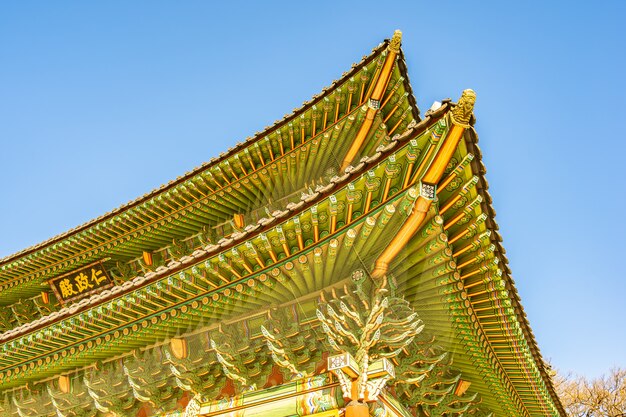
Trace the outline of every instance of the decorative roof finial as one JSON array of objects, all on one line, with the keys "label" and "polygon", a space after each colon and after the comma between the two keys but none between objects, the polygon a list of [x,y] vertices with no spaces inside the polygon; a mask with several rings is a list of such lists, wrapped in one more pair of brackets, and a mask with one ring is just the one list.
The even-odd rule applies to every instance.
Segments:
[{"label": "decorative roof finial", "polygon": [[399,30],[395,30],[394,34],[390,42],[388,47],[389,51],[396,53],[399,53],[402,37],[402,32]]},{"label": "decorative roof finial", "polygon": [[467,89],[462,92],[461,97],[451,112],[451,119],[454,124],[466,128],[470,128],[469,123],[473,110],[476,99],[476,94],[472,89]]}]

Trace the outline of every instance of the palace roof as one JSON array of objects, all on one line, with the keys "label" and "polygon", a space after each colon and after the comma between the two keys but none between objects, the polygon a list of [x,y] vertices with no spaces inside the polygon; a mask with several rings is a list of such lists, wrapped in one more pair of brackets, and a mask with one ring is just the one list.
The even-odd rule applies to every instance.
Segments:
[{"label": "palace roof", "polygon": [[[335,146],[341,146],[342,128],[364,121],[360,108],[384,57],[387,43],[384,42],[332,84],[302,106],[264,130],[236,145],[212,160],[159,188],[104,215],[34,246],[0,259],[0,305],[14,302],[21,298],[35,296],[40,290],[42,282],[63,273],[102,258],[111,258],[111,263],[139,258],[143,251],[161,248],[172,240],[186,237],[191,233],[181,230],[180,219],[197,217],[198,223],[190,222],[186,227],[197,233],[203,224],[217,225],[226,222],[236,212],[249,213],[253,210],[276,202],[277,196],[267,185],[267,181],[247,174],[257,173],[259,177],[270,176],[269,182],[287,184],[272,178],[281,175],[300,159],[309,159],[308,164],[323,168],[328,165],[323,161],[315,162],[310,154],[319,159],[327,155],[320,152],[315,155],[317,141],[332,140]],[[409,85],[405,63],[401,54],[392,78],[393,84],[386,103],[388,113],[378,118],[374,127],[388,132],[401,131],[413,120],[419,120],[419,112]],[[318,169],[302,170],[293,187],[281,191],[282,197],[297,191],[305,184],[312,184],[321,174]],[[252,189],[254,195],[260,187],[262,194],[241,198],[242,190]],[[212,210],[208,213],[199,206],[207,201]]]},{"label": "palace roof", "polygon": [[[211,343],[202,348],[212,355],[211,363],[228,375],[233,369],[221,362],[220,339],[224,326],[233,326],[251,345],[240,349],[248,355],[270,357],[299,376],[305,367],[317,367],[311,357],[298,366],[276,358],[276,339],[267,323],[283,313],[295,321],[286,340],[301,332],[317,339],[321,330],[331,336],[326,314],[338,316],[332,306],[340,306],[344,317],[371,303],[362,288],[366,279],[382,285],[394,300],[407,304],[424,323],[424,335],[408,339],[392,360],[398,368],[398,382],[417,364],[457,371],[445,394],[465,380],[474,395],[455,394],[456,401],[483,407],[499,415],[565,415],[524,312],[502,246],[472,118],[464,121],[459,116],[467,103],[437,102],[420,121],[401,52],[381,96],[387,99],[372,102],[370,93],[379,87],[363,83],[356,106],[347,105],[341,118],[338,104],[314,117],[329,97],[336,97],[342,88],[358,92],[356,84],[349,88],[345,85],[368,71],[375,80],[383,72],[387,41],[326,90],[292,114],[208,164],[147,195],[89,223],[3,260],[3,266],[20,265],[23,260],[66,249],[56,246],[110,226],[113,219],[128,217],[145,202],[173,199],[174,191],[200,200],[204,197],[189,191],[194,180],[219,166],[224,171],[237,165],[233,160],[263,141],[274,145],[259,159],[288,155],[283,146],[291,145],[288,138],[276,140],[278,132],[308,114],[310,123],[290,149],[308,148],[295,162],[311,172],[318,168],[307,161],[313,155],[311,142],[319,138],[318,157],[325,130],[346,130],[346,137],[358,137],[368,119],[372,124],[360,150],[336,143],[334,161],[343,169],[331,175],[302,176],[288,192],[301,194],[279,202],[283,205],[257,219],[250,217],[244,226],[169,259],[163,265],[126,277],[116,285],[0,334],[0,384],[7,389],[29,383],[43,383],[58,374],[78,372],[96,362],[122,358],[129,381],[140,349],[146,357],[159,357],[160,347],[169,337],[192,338],[209,328]],[[415,381],[395,387],[404,400],[421,404],[417,394],[424,386]],[[226,211],[220,220],[224,220],[241,210],[249,214],[269,203],[273,196],[264,196],[245,206]],[[67,264],[45,277],[76,268],[102,255],[97,252],[74,263],[68,261],[74,254],[59,255]],[[194,221],[189,204],[176,209],[185,233],[196,234],[200,228],[185,229],[182,224]],[[227,188],[253,174],[242,169],[222,185]],[[54,416],[55,401],[45,400],[46,413]],[[179,388],[189,382],[174,372]],[[248,380],[250,376],[230,375],[230,380]],[[438,354],[421,358],[420,349]],[[168,350],[168,363],[179,366]],[[143,240],[135,238],[139,255]],[[421,379],[434,375],[423,369]],[[18,278],[5,274],[5,283]],[[319,132],[310,124],[322,122]],[[197,363],[209,363],[199,356]],[[448,140],[456,134],[458,142]],[[403,367],[409,357],[410,368]]]}]

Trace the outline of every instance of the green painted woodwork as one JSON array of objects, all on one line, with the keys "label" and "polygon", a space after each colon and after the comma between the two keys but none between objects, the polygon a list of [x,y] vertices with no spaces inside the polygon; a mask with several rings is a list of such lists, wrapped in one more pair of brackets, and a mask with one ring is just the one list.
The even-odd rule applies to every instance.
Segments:
[{"label": "green painted woodwork", "polygon": [[[330,285],[334,276],[340,277],[349,273],[353,265],[361,265],[364,259],[371,258],[381,250],[408,213],[406,209],[396,210],[395,206],[404,207],[414,198],[408,189],[399,193],[386,203],[378,201],[382,192],[379,186],[373,195],[370,212],[352,219],[351,227],[345,227],[331,237],[327,236],[315,245],[311,244],[302,251],[298,249],[297,228],[302,230],[302,241],[314,241],[314,223],[322,232],[330,228],[329,210],[334,205],[345,201],[350,188],[363,189],[371,177],[387,178],[386,160],[374,159],[369,165],[361,168],[364,173],[353,179],[349,176],[335,179],[342,186],[337,191],[308,208],[299,208],[297,203],[291,208],[299,214],[297,223],[293,218],[268,229],[254,233],[244,241],[194,264],[192,257],[186,262],[188,266],[178,272],[141,287],[135,292],[94,307],[70,319],[65,319],[47,328],[2,345],[5,352],[11,352],[11,358],[0,359],[0,369],[6,370],[9,363],[24,363],[25,355],[38,355],[38,351],[54,351],[56,337],[61,337],[64,345],[89,340],[89,334],[100,334],[107,328],[125,327],[135,320],[157,316],[157,312],[176,306],[183,300],[187,303],[200,300],[208,294],[214,294],[213,302],[225,297],[230,304],[225,311],[213,311],[209,319],[248,310],[258,302],[260,306],[284,302]],[[257,293],[253,299],[238,299],[239,294],[254,290],[246,280],[248,267],[258,279],[283,281],[287,286],[286,291]],[[313,266],[314,282],[306,282],[300,268],[293,267],[304,262]],[[263,262],[267,267],[254,266],[248,257],[251,253],[248,244],[252,244],[256,253],[263,255]],[[317,262],[318,248],[326,253],[323,263]],[[393,155],[396,162],[406,153],[404,147]],[[281,267],[277,269],[269,255],[270,251],[274,253]],[[363,199],[352,213],[365,211]],[[213,286],[224,284],[220,278],[226,278],[230,284],[214,290]],[[347,210],[337,210],[345,224]],[[396,176],[393,180],[400,184],[403,178]],[[207,250],[214,251],[220,247],[213,245]],[[299,252],[306,254],[306,258],[295,256]],[[46,341],[50,341],[50,348],[44,348]],[[288,212],[275,214],[285,217]],[[305,201],[315,196],[304,196]],[[153,337],[166,337],[166,333]],[[174,326],[169,334],[177,330]],[[390,232],[382,232],[390,227]],[[276,219],[267,222],[275,223]]]},{"label": "green painted woodwork", "polygon": [[[271,401],[288,415],[305,415],[292,398],[280,397],[319,377],[339,391],[335,379],[322,372],[327,354],[351,349],[340,337],[369,342],[350,317],[369,323],[364,316],[378,301],[369,297],[377,284],[367,276],[374,262],[411,215],[422,178],[448,134],[450,103],[428,112],[425,121],[419,122],[401,58],[395,66],[378,114],[354,165],[338,176],[337,169],[366,113],[361,98],[384,61],[386,49],[381,46],[350,72],[301,109],[205,165],[157,191],[54,240],[0,262],[0,383],[5,394],[0,411],[8,416],[60,416],[133,415],[145,406],[158,413],[176,409],[184,391],[213,411],[232,405],[257,404],[259,416],[268,411],[263,401]],[[436,191],[438,196],[411,240],[391,263],[384,288],[395,304],[384,320],[397,320],[397,329],[389,329],[382,339],[389,345],[371,352],[388,355],[395,364],[394,399],[387,394],[371,406],[372,415],[384,415],[390,404],[396,403],[394,414],[403,415],[410,409],[418,415],[529,416],[560,415],[561,409],[517,296],[497,230],[474,130],[470,128],[459,144]],[[44,304],[39,294],[42,281],[105,256],[118,281],[118,286],[61,310],[54,299]],[[173,336],[184,338],[190,345],[188,358],[177,358],[166,343]],[[62,393],[56,379],[63,371],[71,375],[72,394]],[[154,263],[148,266],[139,259],[143,249],[153,252]],[[330,410],[342,402],[336,392],[324,400]],[[468,392],[459,396],[454,393],[461,379],[471,384]],[[235,228],[231,216],[244,213],[246,227]],[[407,326],[425,326],[413,334]]]},{"label": "green painted woodwork", "polygon": [[[289,198],[305,186],[335,173],[355,131],[363,121],[365,107],[359,101],[359,91],[368,89],[371,77],[386,52],[379,47],[323,93],[297,111],[217,158],[167,185],[96,220],[38,246],[0,261],[0,304],[8,304],[22,297],[31,297],[41,290],[40,282],[103,258],[112,258],[111,267],[118,261],[128,262],[141,256],[142,251],[163,249],[174,241],[199,236],[206,225],[225,235],[231,230],[228,222],[235,213],[246,213],[249,221],[255,221],[268,206],[282,207],[289,202]],[[409,88],[396,65],[389,88],[389,100],[377,120],[367,150],[387,141],[387,126],[398,126],[403,130],[416,117],[409,102]]]}]

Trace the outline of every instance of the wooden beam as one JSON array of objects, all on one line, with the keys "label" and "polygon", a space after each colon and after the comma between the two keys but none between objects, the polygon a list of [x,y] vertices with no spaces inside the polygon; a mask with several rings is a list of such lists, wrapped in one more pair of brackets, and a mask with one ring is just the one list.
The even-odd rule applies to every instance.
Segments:
[{"label": "wooden beam", "polygon": [[374,82],[376,83],[369,99],[365,119],[358,132],[342,163],[340,171],[344,171],[352,162],[357,155],[363,144],[372,126],[376,114],[380,108],[380,101],[385,91],[392,74],[393,67],[400,50],[400,46],[402,35],[402,31],[396,30],[387,48],[387,55],[379,76]]}]

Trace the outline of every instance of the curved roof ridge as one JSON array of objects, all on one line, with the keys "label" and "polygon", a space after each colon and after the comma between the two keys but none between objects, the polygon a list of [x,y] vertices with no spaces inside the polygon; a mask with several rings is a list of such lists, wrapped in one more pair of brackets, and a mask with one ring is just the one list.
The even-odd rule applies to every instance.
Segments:
[{"label": "curved roof ridge", "polygon": [[475,170],[478,174],[480,185],[477,190],[484,198],[482,205],[487,213],[490,224],[489,228],[494,232],[492,235],[492,243],[496,245],[498,255],[501,259],[503,270],[503,275],[509,288],[510,299],[513,305],[518,321],[521,325],[524,336],[527,340],[535,362],[538,369],[554,403],[561,414],[566,415],[564,408],[556,392],[551,379],[545,369],[544,365],[544,361],[532,330],[527,316],[521,303],[521,299],[512,277],[506,252],[502,244],[502,237],[498,231],[499,227],[495,219],[496,214],[492,204],[492,198],[488,191],[489,185],[485,176],[486,170],[482,162],[482,153],[478,144],[478,135],[473,126],[472,120],[472,127],[466,131],[469,133],[465,135],[465,142],[468,147],[468,151],[477,157],[470,163],[475,164]]},{"label": "curved roof ridge", "polygon": [[[311,107],[333,93],[340,85],[344,83],[383,52],[390,41],[386,39],[373,49],[369,55],[363,56],[360,62],[353,64],[350,70],[344,72],[341,77],[333,81],[329,86],[322,88],[322,91],[303,103],[301,107],[295,109],[281,119],[276,121],[272,125],[236,144],[227,151],[222,153],[217,157],[212,158],[208,161],[165,184],[104,214],[41,242],[4,257],[0,258],[0,267],[4,266],[15,260],[35,252],[60,241],[134,207],[171,189],[177,185],[186,181],[198,174],[229,158],[278,129],[292,121]],[[408,95],[414,104],[415,100],[412,92]],[[402,56],[401,62],[405,63]],[[404,80],[406,86],[408,80]]]},{"label": "curved roof ridge", "polygon": [[402,134],[394,136],[389,144],[379,147],[374,154],[362,158],[346,168],[344,172],[332,178],[328,185],[317,188],[312,194],[302,195],[300,202],[287,205],[284,210],[277,210],[272,213],[270,218],[262,218],[254,225],[250,225],[242,232],[237,233],[229,238],[224,238],[215,244],[211,244],[197,250],[192,255],[186,255],[171,261],[166,265],[143,275],[138,275],[123,283],[86,298],[41,318],[6,331],[0,334],[0,344],[6,343],[27,333],[58,321],[80,313],[94,306],[121,295],[126,294],[188,267],[193,262],[200,262],[206,258],[214,255],[219,251],[224,251],[258,234],[271,227],[279,220],[284,220],[296,215],[331,194],[339,188],[345,186],[357,176],[365,173],[382,160],[395,152],[399,143],[408,141],[415,134],[421,133],[441,117],[450,108],[447,104],[434,111],[429,111],[424,119],[411,126]]}]

